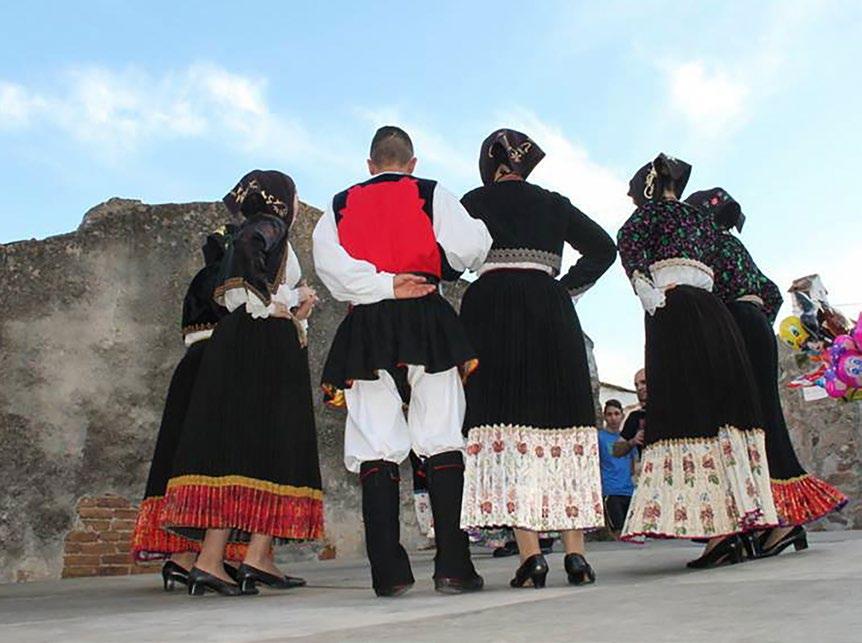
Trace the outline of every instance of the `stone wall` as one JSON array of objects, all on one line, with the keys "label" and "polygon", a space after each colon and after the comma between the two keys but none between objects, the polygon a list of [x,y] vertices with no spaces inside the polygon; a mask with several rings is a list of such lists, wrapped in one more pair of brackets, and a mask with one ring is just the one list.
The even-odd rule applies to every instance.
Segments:
[{"label": "stone wall", "polygon": [[828,529],[862,528],[862,440],[862,401],[847,402],[825,399],[809,402],[804,401],[801,391],[788,389],[785,385],[810,367],[798,365],[796,356],[787,348],[780,343],[780,370],[779,377],[783,405],[787,422],[799,460],[809,472],[836,486],[849,497],[850,501],[843,511],[828,516],[817,526]]}]

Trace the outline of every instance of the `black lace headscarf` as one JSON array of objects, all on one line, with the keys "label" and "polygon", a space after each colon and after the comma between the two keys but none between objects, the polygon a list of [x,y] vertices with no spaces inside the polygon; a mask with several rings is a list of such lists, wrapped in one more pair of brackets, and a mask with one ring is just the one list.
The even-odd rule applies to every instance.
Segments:
[{"label": "black lace headscarf", "polygon": [[692,166],[681,160],[661,153],[656,158],[639,169],[630,181],[628,194],[633,200],[636,206],[640,207],[651,201],[662,199],[666,188],[672,188],[678,197],[681,195],[690,177]]},{"label": "black lace headscarf", "polygon": [[485,186],[493,183],[500,168],[506,174],[516,174],[525,180],[545,155],[544,151],[527,135],[515,130],[505,128],[496,131],[486,138],[482,144],[480,152],[479,166],[481,179]]},{"label": "black lace headscarf", "polygon": [[295,217],[294,206],[296,191],[295,182],[284,173],[273,170],[253,170],[245,175],[234,188],[222,200],[233,215],[241,214],[247,219],[233,235],[233,241],[223,262],[221,285],[217,291],[217,299],[220,291],[241,285],[255,294],[265,304],[269,304],[272,295],[283,281],[289,229]]},{"label": "black lace headscarf", "polygon": [[734,199],[723,188],[718,187],[710,189],[694,192],[685,199],[686,202],[713,216],[718,225],[725,231],[735,227],[741,233],[746,218],[739,203]]},{"label": "black lace headscarf", "polygon": [[236,186],[222,200],[233,215],[241,213],[247,218],[256,214],[270,214],[283,220],[289,228],[295,215],[294,204],[296,193],[295,183],[290,176],[275,170],[253,170],[242,177]]}]

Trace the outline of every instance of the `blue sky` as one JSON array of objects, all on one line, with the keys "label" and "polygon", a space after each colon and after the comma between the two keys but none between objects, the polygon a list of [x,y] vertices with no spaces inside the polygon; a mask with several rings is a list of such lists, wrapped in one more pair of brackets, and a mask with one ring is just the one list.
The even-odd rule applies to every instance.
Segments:
[{"label": "blue sky", "polygon": [[[658,1],[413,3],[395,2],[89,2],[4,3],[0,11],[0,180],[0,243],[73,231],[88,208],[114,195],[155,203],[219,199],[240,175],[253,167],[278,167],[296,178],[302,199],[321,206],[330,195],[363,175],[368,143],[376,125],[399,123],[413,134],[420,163],[417,173],[439,179],[458,194],[478,185],[477,150],[485,135],[501,125],[522,128],[549,153],[531,178],[564,194],[613,234],[633,209],[625,194],[629,175],[660,150],[693,163],[692,190],[721,185],[740,201],[749,218],[743,238],[763,270],[784,289],[794,277],[819,271],[834,303],[855,316],[862,307],[858,262],[862,232],[857,185],[862,146],[862,91],[858,82],[862,4],[850,0],[688,3]],[[601,378],[626,384],[642,359],[642,314],[618,263],[577,306],[585,329],[595,339]]]}]

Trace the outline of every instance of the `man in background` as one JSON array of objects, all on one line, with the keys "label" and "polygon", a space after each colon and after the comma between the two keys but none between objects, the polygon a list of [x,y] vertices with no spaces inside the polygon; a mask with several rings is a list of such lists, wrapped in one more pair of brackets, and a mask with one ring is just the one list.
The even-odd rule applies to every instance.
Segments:
[{"label": "man in background", "polygon": [[631,411],[626,418],[618,439],[613,448],[613,455],[617,457],[624,457],[636,447],[639,456],[643,448],[646,423],[647,386],[645,370],[642,368],[635,373],[634,381],[639,407]]},{"label": "man in background", "polygon": [[622,404],[617,399],[610,399],[605,404],[603,413],[605,422],[604,427],[599,430],[598,437],[603,499],[607,526],[615,538],[619,537],[627,514],[634,489],[632,478],[635,458],[634,450],[630,449],[621,458],[614,455],[615,446],[618,441],[623,418]]}]

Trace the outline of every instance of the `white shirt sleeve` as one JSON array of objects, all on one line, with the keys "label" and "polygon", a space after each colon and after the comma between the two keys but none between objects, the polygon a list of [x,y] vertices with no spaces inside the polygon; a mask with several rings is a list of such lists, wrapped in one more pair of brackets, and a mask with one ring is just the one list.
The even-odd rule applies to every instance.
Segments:
[{"label": "white shirt sleeve", "polygon": [[348,302],[355,305],[375,303],[387,299],[394,299],[394,274],[386,272],[379,272],[372,263],[354,258],[344,249],[339,240],[333,209],[330,203],[316,225],[312,236],[314,264],[317,274],[336,300]]},{"label": "white shirt sleeve", "polygon": [[[285,259],[285,280],[271,297],[271,301],[283,304],[289,309],[295,308],[302,303],[297,286],[301,278],[301,267],[297,255],[288,241]],[[274,313],[274,306],[272,302],[268,307],[268,314]]]},{"label": "white shirt sleeve", "polygon": [[482,266],[491,247],[493,240],[485,225],[481,220],[472,218],[456,197],[437,183],[433,196],[433,228],[438,242],[442,248],[451,267],[458,271],[471,270],[475,272]]}]

